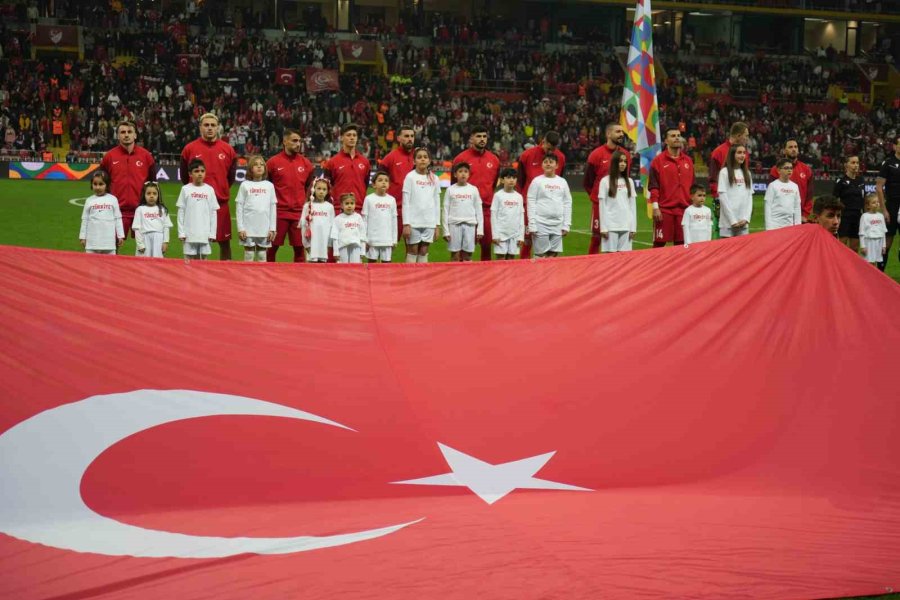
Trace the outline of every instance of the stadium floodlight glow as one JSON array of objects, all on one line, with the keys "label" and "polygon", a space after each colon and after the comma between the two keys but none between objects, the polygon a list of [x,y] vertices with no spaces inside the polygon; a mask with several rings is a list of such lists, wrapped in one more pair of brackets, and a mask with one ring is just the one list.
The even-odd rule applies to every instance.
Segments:
[{"label": "stadium floodlight glow", "polygon": [[713,14],[711,13],[697,12],[688,12],[689,16],[713,16]]}]

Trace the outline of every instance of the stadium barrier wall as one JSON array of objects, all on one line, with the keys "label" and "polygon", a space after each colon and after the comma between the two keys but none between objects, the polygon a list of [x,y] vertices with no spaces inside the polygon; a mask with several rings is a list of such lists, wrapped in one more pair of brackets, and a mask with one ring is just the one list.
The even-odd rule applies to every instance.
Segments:
[{"label": "stadium barrier wall", "polygon": [[[99,163],[38,162],[20,161],[0,162],[0,178],[31,180],[70,180],[74,181],[87,179],[93,171],[99,168]],[[179,182],[179,167],[172,165],[160,165],[156,175],[157,181]],[[833,179],[817,179],[814,183],[814,196],[829,194],[833,191]],[[582,174],[567,174],[565,177],[572,192],[582,191]],[[434,170],[440,181],[442,187],[448,187],[450,183],[450,172],[442,166]],[[863,174],[866,193],[874,193],[876,172]],[[761,194],[765,192],[767,181],[758,180],[753,185],[754,193]],[[246,178],[246,167],[237,167],[236,172],[236,186]],[[706,185],[706,177],[698,177],[695,182]],[[640,190],[640,181],[636,182]]]}]

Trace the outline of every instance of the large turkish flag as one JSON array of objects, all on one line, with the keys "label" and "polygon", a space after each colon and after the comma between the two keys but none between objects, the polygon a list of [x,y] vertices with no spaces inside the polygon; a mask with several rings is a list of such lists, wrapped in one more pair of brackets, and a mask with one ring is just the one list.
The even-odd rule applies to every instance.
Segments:
[{"label": "large turkish flag", "polygon": [[890,367],[900,342],[900,287],[854,255],[818,226],[806,225],[746,237],[651,251],[539,261],[429,265],[232,264],[101,256],[0,247],[2,335],[0,436],[0,598],[126,598],[130,599],[443,598],[826,597],[881,593],[900,584],[900,443],[900,408]]}]

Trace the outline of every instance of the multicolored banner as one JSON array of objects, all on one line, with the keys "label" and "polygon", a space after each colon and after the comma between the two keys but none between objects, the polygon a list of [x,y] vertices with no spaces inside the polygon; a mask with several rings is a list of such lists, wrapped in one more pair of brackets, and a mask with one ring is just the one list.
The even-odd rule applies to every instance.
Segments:
[{"label": "multicolored banner", "polygon": [[13,179],[66,180],[86,180],[92,172],[99,168],[100,164],[49,162],[29,162],[11,161],[9,165],[9,171],[8,178]]},{"label": "multicolored banner", "polygon": [[[636,5],[630,46],[628,55],[620,121],[627,135],[635,144],[635,150],[640,156],[640,174],[642,189],[646,190],[650,163],[658,152],[660,143],[659,118],[656,90],[652,36],[652,21],[651,0],[638,0]],[[648,217],[651,214],[648,203]],[[648,202],[650,195],[645,193]]]}]

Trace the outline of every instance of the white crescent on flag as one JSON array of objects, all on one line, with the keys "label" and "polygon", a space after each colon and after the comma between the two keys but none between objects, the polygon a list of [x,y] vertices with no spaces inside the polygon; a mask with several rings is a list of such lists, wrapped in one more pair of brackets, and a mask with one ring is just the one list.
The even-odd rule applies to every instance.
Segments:
[{"label": "white crescent on flag", "polygon": [[248,553],[265,554],[284,554],[338,546],[372,539],[395,532],[420,520],[363,531],[331,535],[277,538],[217,537],[187,535],[132,526],[96,513],[85,504],[80,493],[80,482],[85,471],[101,453],[127,437],[156,426],[185,419],[224,415],[248,415],[292,418],[352,430],[344,425],[313,414],[269,402],[238,396],[186,390],[139,390],[131,392],[94,396],[42,412],[0,434],[0,532],[23,540],[63,549],[100,554],[145,557],[216,558]]}]

